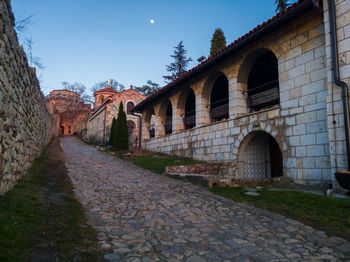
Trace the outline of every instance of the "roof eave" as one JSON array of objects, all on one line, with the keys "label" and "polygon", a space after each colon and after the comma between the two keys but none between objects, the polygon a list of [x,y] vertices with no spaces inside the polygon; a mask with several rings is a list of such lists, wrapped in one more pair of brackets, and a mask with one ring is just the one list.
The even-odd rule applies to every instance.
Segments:
[{"label": "roof eave", "polygon": [[175,87],[179,85],[185,81],[211,66],[213,64],[223,59],[227,55],[232,53],[243,47],[253,41],[259,38],[263,35],[282,26],[287,23],[291,20],[297,17],[314,8],[314,0],[306,0],[291,10],[277,18],[253,33],[232,46],[228,48],[221,53],[211,59],[193,70],[181,78],[176,81],[171,85],[166,88],[160,90],[150,98],[145,100],[134,107],[134,112],[142,112],[145,107],[150,103],[158,98],[159,96],[171,91]]}]

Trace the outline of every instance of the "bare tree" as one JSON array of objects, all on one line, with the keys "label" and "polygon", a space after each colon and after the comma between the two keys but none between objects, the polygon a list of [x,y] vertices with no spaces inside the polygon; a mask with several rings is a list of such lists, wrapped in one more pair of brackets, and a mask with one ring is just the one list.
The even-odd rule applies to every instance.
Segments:
[{"label": "bare tree", "polygon": [[45,67],[42,63],[40,58],[36,56],[33,55],[33,46],[34,42],[33,42],[32,38],[25,38],[24,45],[25,50],[27,54],[28,58],[29,65],[32,67],[36,67],[39,69],[44,69]]},{"label": "bare tree", "polygon": [[86,92],[86,87],[84,84],[77,82],[71,83],[73,84],[66,82],[68,81],[62,81],[61,83],[66,90],[69,90],[74,92],[80,95],[80,100],[85,103],[88,103],[93,104],[93,98],[89,95]]},{"label": "bare tree", "polygon": [[34,24],[33,19],[33,15],[31,15],[29,16],[24,18],[20,18],[16,19],[15,24],[15,29],[17,33],[22,33],[26,31],[30,26]]},{"label": "bare tree", "polygon": [[[120,92],[124,90],[125,88],[125,86],[116,80],[114,79],[110,79],[110,85],[109,87],[113,89],[118,92]],[[107,81],[101,81],[97,83],[89,90],[94,94],[97,91],[108,87],[108,84]]]}]

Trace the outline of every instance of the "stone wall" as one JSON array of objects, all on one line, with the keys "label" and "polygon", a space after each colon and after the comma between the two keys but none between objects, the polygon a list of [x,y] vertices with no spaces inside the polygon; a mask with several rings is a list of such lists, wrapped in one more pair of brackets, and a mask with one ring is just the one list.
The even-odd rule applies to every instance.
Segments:
[{"label": "stone wall", "polygon": [[[341,87],[334,84],[332,76],[332,68],[330,46],[329,12],[328,1],[324,0],[323,2],[324,10],[324,21],[325,39],[327,67],[328,78],[325,86],[328,88],[327,103],[328,110],[327,112],[328,118],[329,140],[331,160],[332,174],[337,171],[348,170],[348,165],[347,161],[345,135],[344,121],[342,97]],[[350,0],[335,0],[336,22],[338,49],[340,81],[343,81],[349,85],[350,83]],[[337,185],[337,184],[333,175],[333,184]]]},{"label": "stone wall", "polygon": [[[171,101],[173,109],[173,134],[165,135],[159,131],[162,127],[162,118],[156,115],[160,110],[162,101],[158,100],[153,106],[156,116],[156,138],[143,141],[143,147],[148,150],[190,157],[200,160],[227,162],[237,162],[237,169],[231,173],[232,178],[240,177],[239,162],[240,149],[243,141],[251,134],[257,131],[264,131],[274,138],[278,144],[283,156],[283,175],[293,178],[294,181],[304,183],[327,183],[332,180],[330,165],[326,99],[328,91],[326,86],[327,78],[325,37],[322,13],[317,10],[312,10],[272,33],[265,35],[261,39],[230,56],[207,71],[182,85],[192,87],[196,96],[196,128],[184,131],[179,125],[181,121],[178,107],[181,88],[164,98]],[[261,50],[271,50],[278,60],[280,104],[272,108],[250,113],[246,102],[247,78],[255,58]],[[229,82],[229,120],[211,124],[208,115],[208,96],[215,78],[211,78],[217,71],[224,73]],[[144,124],[146,132],[147,123]],[[150,138],[145,134],[144,138]]]},{"label": "stone wall", "polygon": [[26,56],[18,42],[17,36],[14,30],[14,18],[11,8],[10,0],[1,0],[0,3],[0,103],[0,194],[3,194],[12,188],[18,179],[22,177],[29,169],[33,160],[38,157],[46,144],[50,141],[52,134],[52,120],[46,108],[44,96],[40,89],[35,70],[29,67]]}]

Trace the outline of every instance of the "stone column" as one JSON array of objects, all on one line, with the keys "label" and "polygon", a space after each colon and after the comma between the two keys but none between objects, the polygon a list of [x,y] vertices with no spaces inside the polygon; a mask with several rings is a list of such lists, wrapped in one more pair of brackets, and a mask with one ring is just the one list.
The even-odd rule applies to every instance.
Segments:
[{"label": "stone column", "polygon": [[142,114],[142,139],[143,141],[151,139],[150,138],[150,134],[149,130],[150,126],[150,122],[146,122],[148,121],[148,116],[147,111],[144,111]]},{"label": "stone column", "polygon": [[164,126],[166,117],[165,116],[161,116],[157,115],[155,118],[155,138],[157,138],[161,137],[165,135],[165,130]]},{"label": "stone column", "polygon": [[246,84],[241,83],[237,83],[237,78],[233,78],[229,80],[229,118],[231,119],[240,115],[248,113],[247,100],[247,93],[242,93],[247,90],[247,88]]},{"label": "stone column", "polygon": [[184,108],[180,108],[179,105],[179,99],[181,99],[181,91],[177,93],[169,98],[171,102],[172,106],[172,133],[179,132],[180,132],[184,130],[184,123],[183,119],[185,111]]},{"label": "stone column", "polygon": [[193,86],[193,89],[195,93],[196,101],[196,127],[199,127],[208,124],[210,124],[210,94],[208,98],[203,95],[204,85],[204,81],[198,83]]}]

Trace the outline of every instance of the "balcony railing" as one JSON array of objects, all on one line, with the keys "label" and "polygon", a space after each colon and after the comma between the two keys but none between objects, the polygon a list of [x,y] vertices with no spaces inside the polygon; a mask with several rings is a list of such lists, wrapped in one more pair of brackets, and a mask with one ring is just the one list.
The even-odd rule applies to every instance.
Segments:
[{"label": "balcony railing", "polygon": [[228,118],[229,112],[228,102],[228,98],[226,98],[215,102],[211,104],[211,108],[210,113],[212,122],[213,121],[217,121],[226,118]]},{"label": "balcony railing", "polygon": [[254,88],[247,91],[248,95],[248,105],[251,109],[256,110],[258,110],[264,107],[274,105],[279,103],[279,93],[278,80],[276,80]]},{"label": "balcony railing", "polygon": [[172,119],[171,117],[167,117],[164,125],[165,130],[165,134],[169,134],[172,133]]},{"label": "balcony railing", "polygon": [[194,127],[195,125],[196,116],[195,115],[195,111],[189,111],[191,112],[186,112],[184,120],[184,123],[185,129],[189,129]]}]

